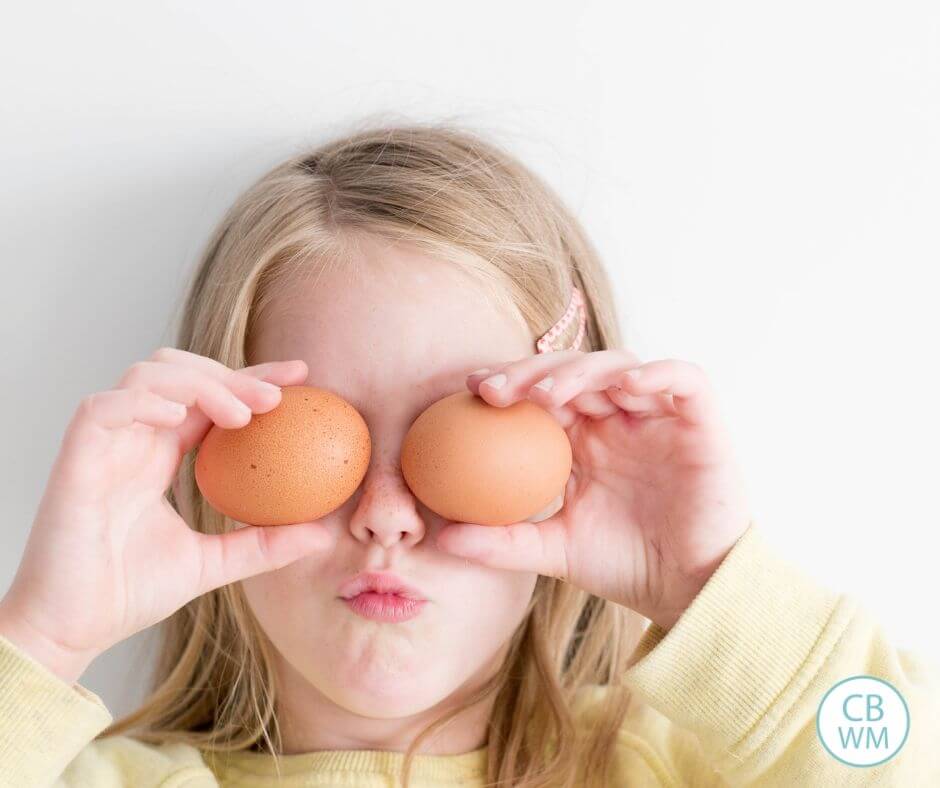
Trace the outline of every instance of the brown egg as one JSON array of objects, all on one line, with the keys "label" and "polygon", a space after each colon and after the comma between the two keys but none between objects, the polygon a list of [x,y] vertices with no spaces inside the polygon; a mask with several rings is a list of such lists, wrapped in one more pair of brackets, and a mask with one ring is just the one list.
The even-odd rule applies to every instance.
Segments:
[{"label": "brown egg", "polygon": [[225,429],[214,424],[199,447],[195,465],[195,477],[200,491],[214,509],[236,520],[253,525],[281,525],[315,520],[336,509],[352,496],[365,475],[371,457],[371,440],[366,423],[354,407],[338,395],[320,388],[299,385],[282,387],[282,400],[273,410],[254,416],[243,428]]},{"label": "brown egg", "polygon": [[403,442],[401,453],[401,467],[405,480],[416,497],[431,510],[450,520],[490,525],[505,525],[525,520],[543,510],[563,491],[570,474],[572,462],[571,446],[565,432],[552,415],[531,401],[525,400],[506,407],[493,406],[466,390],[443,398],[425,410],[411,426]]}]

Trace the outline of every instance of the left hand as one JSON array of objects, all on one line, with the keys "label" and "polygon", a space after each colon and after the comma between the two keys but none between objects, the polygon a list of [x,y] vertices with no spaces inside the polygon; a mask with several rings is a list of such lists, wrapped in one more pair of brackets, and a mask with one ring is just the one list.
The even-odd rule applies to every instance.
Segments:
[{"label": "left hand", "polygon": [[[501,526],[455,523],[444,528],[436,541],[440,549],[497,568],[530,571],[561,578],[591,593],[632,608],[667,630],[674,624],[751,522],[750,509],[710,383],[699,366],[672,358],[643,363],[626,350],[588,351],[558,351],[524,358],[467,378],[468,388],[493,406],[505,406],[527,398],[551,412],[567,432],[572,448],[572,472],[564,492],[563,506],[547,519]],[[499,389],[486,382],[498,374],[507,376]],[[548,391],[535,385],[549,376],[553,384]],[[637,380],[627,373],[637,369]]]}]

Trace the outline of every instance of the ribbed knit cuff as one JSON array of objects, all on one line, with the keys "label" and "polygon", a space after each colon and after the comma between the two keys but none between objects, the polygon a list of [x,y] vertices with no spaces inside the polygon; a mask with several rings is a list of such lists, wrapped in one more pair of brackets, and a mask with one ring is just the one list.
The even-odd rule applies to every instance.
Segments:
[{"label": "ribbed knit cuff", "polygon": [[682,727],[697,733],[706,749],[717,757],[738,747],[737,758],[745,757],[767,736],[817,672],[849,620],[854,604],[850,599],[825,589],[774,553],[754,524],[744,533],[682,615],[668,632],[652,623],[636,648],[640,659],[628,670],[626,678],[634,693]]},{"label": "ribbed knit cuff", "polygon": [[25,786],[51,784],[80,751],[111,723],[113,717],[99,696],[78,684],[70,685],[3,636],[0,636],[0,786]]}]

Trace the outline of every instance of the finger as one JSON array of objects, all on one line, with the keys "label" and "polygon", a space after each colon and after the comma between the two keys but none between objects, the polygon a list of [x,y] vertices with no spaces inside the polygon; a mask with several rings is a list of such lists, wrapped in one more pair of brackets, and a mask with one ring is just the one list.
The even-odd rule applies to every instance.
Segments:
[{"label": "finger", "polygon": [[586,355],[583,351],[554,351],[525,357],[516,361],[497,366],[485,373],[468,375],[467,384],[471,391],[493,405],[504,406],[523,398],[527,390],[536,382],[560,365],[574,358]]},{"label": "finger", "polygon": [[671,396],[663,394],[642,395],[638,396],[630,394],[615,386],[606,390],[606,396],[620,408],[636,417],[659,416],[676,416],[676,411]]},{"label": "finger", "polygon": [[[119,382],[118,389],[139,388],[152,391],[165,398],[190,406],[196,406],[215,423],[225,428],[236,428],[246,425],[251,418],[252,405],[269,409],[279,401],[280,394],[277,387],[269,386],[269,392],[264,393],[265,405],[247,402],[235,394],[230,386],[217,378],[198,369],[165,362],[142,361],[132,365]],[[248,380],[248,376],[241,376],[243,380]]]},{"label": "finger", "polygon": [[[660,399],[659,395],[640,398],[627,396],[613,387],[601,392],[586,392],[577,396],[566,404],[565,408],[571,408],[577,412],[594,419],[601,419],[606,418],[618,412],[625,412],[637,417],[645,417],[655,415],[675,415],[674,409],[667,403],[667,398]],[[621,404],[623,398],[628,400]]]},{"label": "finger", "polygon": [[279,568],[312,553],[326,551],[332,547],[333,540],[323,523],[317,521],[289,525],[261,526],[248,525],[223,534],[197,534],[202,554],[201,572],[198,584],[200,594],[241,579]]},{"label": "finger", "polygon": [[[591,352],[570,360],[555,369],[548,375],[535,382],[529,391],[528,396],[537,403],[557,407],[568,403],[575,398],[590,392],[601,394],[610,387],[618,385],[624,372],[628,369],[636,367],[641,363],[637,356],[630,351],[618,350],[608,350]],[[600,399],[587,397],[581,401],[595,403],[595,407],[602,407]]]},{"label": "finger", "polygon": [[268,362],[238,369],[233,369],[213,359],[178,349],[166,347],[153,352],[150,362],[162,363],[199,371],[224,384],[240,399],[258,412],[264,412],[277,404],[279,399],[272,400],[270,396],[271,386],[277,387],[305,380],[307,373],[307,364],[299,359],[284,361]]},{"label": "finger", "polygon": [[[286,386],[303,384],[307,377],[307,364],[301,360],[270,362],[239,369],[238,372],[278,386]],[[184,453],[200,443],[212,425],[212,421],[201,410],[192,408],[187,419],[177,431],[180,439],[181,449]],[[252,409],[257,413],[266,412],[272,408],[259,403]]]},{"label": "finger", "polygon": [[578,413],[593,419],[606,418],[622,410],[635,416],[668,415],[676,415],[670,396],[658,394],[638,397],[627,394],[615,386],[611,386],[601,392],[587,391],[576,396],[563,405],[558,411],[572,413],[569,418],[576,419]]},{"label": "finger", "polygon": [[676,413],[689,423],[699,425],[706,424],[718,420],[718,410],[712,389],[704,371],[696,364],[674,359],[666,359],[648,362],[622,376],[621,385],[624,390],[636,395],[658,393],[671,395]]},{"label": "finger", "polygon": [[565,491],[563,490],[556,498],[540,511],[529,517],[527,521],[533,523],[538,523],[544,521],[557,514],[563,506],[565,501]]},{"label": "finger", "polygon": [[[307,363],[300,359],[265,362],[237,369],[233,369],[214,359],[174,347],[161,347],[151,355],[150,361],[166,363],[200,371],[222,382],[256,413],[267,412],[279,403],[280,397],[273,397],[262,383],[266,382],[275,386],[300,384],[306,379],[308,372]],[[202,440],[213,422],[212,418],[199,409],[191,409],[185,422],[178,430],[184,451],[188,451]]]},{"label": "finger", "polygon": [[174,476],[171,486],[174,500],[178,509],[179,514],[186,523],[192,527],[195,522],[189,500],[185,498],[181,493],[181,481],[180,474],[177,472]]},{"label": "finger", "polygon": [[622,410],[605,392],[598,392],[590,391],[579,394],[565,405],[579,413],[594,419],[606,418]]},{"label": "finger", "polygon": [[300,359],[265,362],[236,369],[230,367],[212,358],[173,347],[161,347],[151,355],[150,360],[154,361],[177,364],[200,370],[223,381],[228,380],[235,372],[266,380],[277,385],[288,385],[305,379],[308,372],[306,362]]},{"label": "finger", "polygon": [[176,426],[182,422],[187,412],[185,405],[164,398],[155,393],[145,389],[114,389],[91,394],[83,400],[80,409],[90,421],[101,427],[109,429],[125,427],[137,422],[158,428],[168,428]]},{"label": "finger", "polygon": [[583,418],[575,409],[566,405],[559,408],[540,406],[547,412],[552,415],[562,428],[567,430],[574,426],[579,420]]},{"label": "finger", "polygon": [[[168,399],[179,402],[190,408],[187,418],[176,430],[182,454],[187,452],[202,441],[212,424],[228,429],[242,428],[250,421],[252,413],[264,413],[279,405],[281,396],[279,387],[251,375],[223,367],[227,371],[220,380],[215,373],[207,373],[197,364],[178,364],[169,362],[145,361],[136,363],[125,373],[118,385],[122,388],[140,388],[150,390]],[[296,365],[291,374],[299,374]]]},{"label": "finger", "polygon": [[[595,420],[603,419],[622,411],[635,416],[668,415],[676,415],[669,395],[650,395],[639,397],[627,394],[615,386],[599,391],[586,391],[576,396],[560,407],[553,408],[543,403],[538,404],[553,413],[563,426],[569,426],[576,421],[579,416],[586,416]],[[530,393],[530,399],[534,399]]]},{"label": "finger", "polygon": [[568,576],[565,535],[560,519],[551,518],[539,523],[523,522],[505,526],[492,526],[464,523],[454,523],[443,528],[438,535],[436,541],[438,548],[447,553],[474,560],[491,567],[519,571],[528,571],[564,579]]}]

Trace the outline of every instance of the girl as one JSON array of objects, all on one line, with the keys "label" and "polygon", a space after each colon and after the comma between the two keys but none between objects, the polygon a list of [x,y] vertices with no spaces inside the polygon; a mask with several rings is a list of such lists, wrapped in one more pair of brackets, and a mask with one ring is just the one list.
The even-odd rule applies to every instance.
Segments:
[{"label": "girl", "polygon": [[[112,389],[85,397],[69,424],[13,583],[0,604],[0,769],[3,785],[122,786],[409,786],[926,785],[940,781],[940,760],[929,738],[937,728],[937,691],[923,664],[891,647],[874,621],[850,599],[820,587],[773,553],[755,526],[710,381],[698,365],[673,359],[643,361],[621,345],[609,282],[581,227],[550,190],[518,162],[472,135],[448,128],[410,127],[361,132],[287,161],[257,182],[231,209],[205,251],[188,294],[176,348],[162,348],[127,371]],[[374,452],[365,479],[345,505],[316,522],[264,527],[224,519],[201,499],[193,478],[193,453],[212,424],[234,429],[278,405],[281,387],[303,383],[333,390],[354,405],[368,423]],[[465,387],[498,408],[528,398],[554,414],[572,441],[574,464],[564,495],[532,521],[501,527],[445,521],[414,499],[397,466],[402,439],[412,421],[432,402]],[[907,701],[913,723],[903,751],[877,767],[856,770],[829,755],[815,732],[816,707],[833,683],[855,674],[873,674],[892,683]],[[151,694],[139,710],[115,723],[100,698],[76,682],[93,659],[114,644],[162,620],[163,641]],[[341,589],[362,572],[380,573],[417,590],[428,602],[416,618],[396,624],[363,618],[343,603]]]}]

